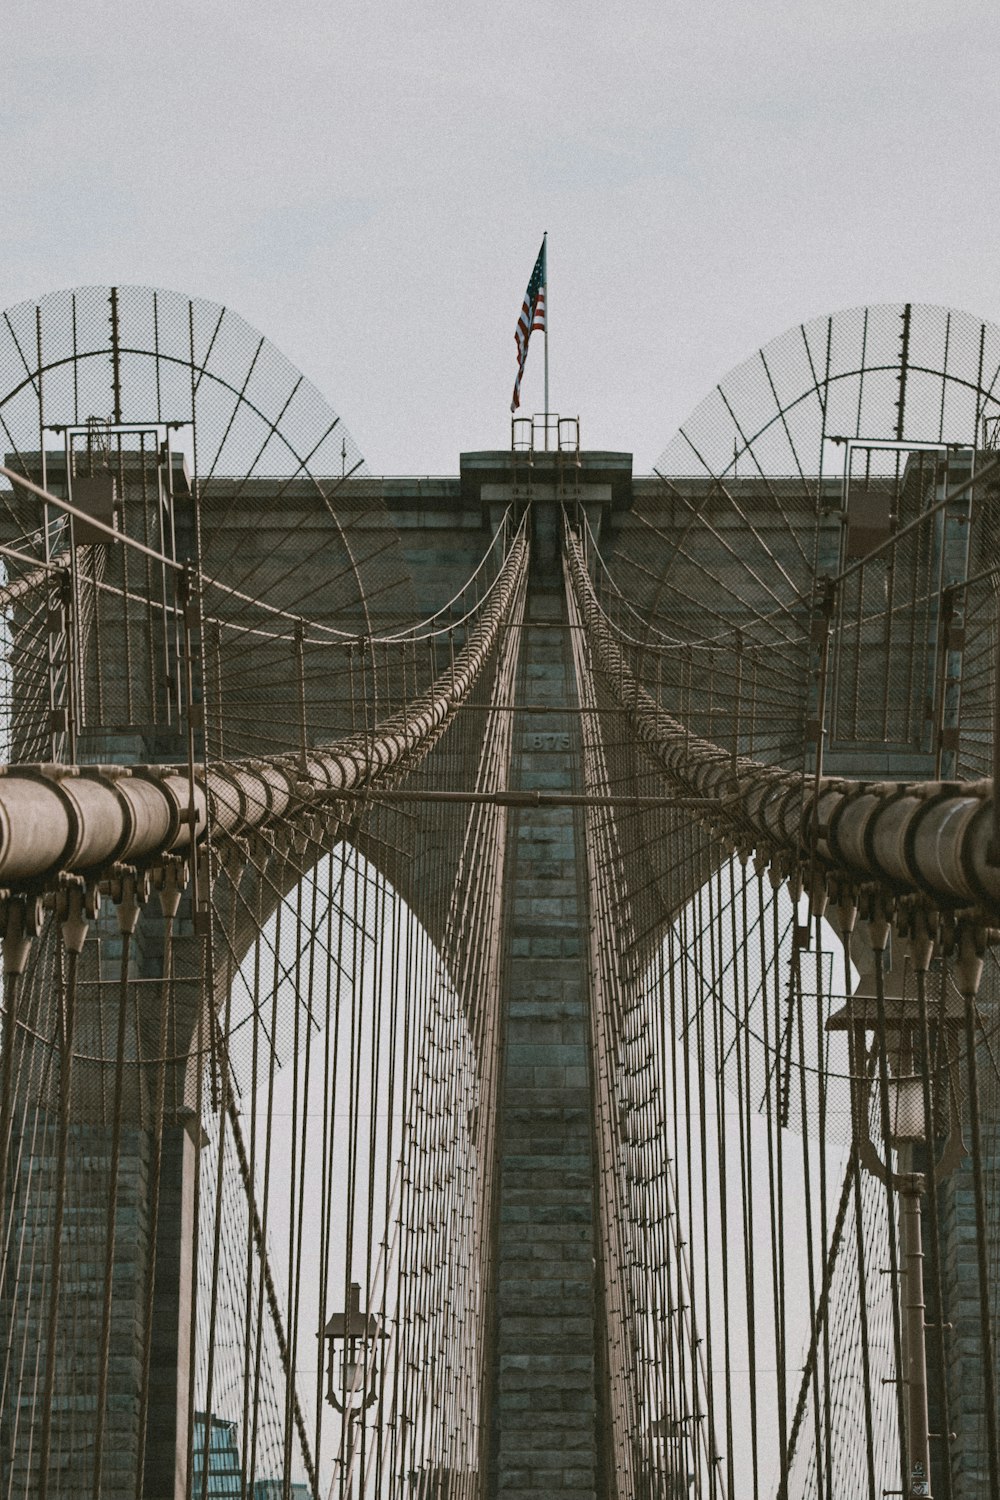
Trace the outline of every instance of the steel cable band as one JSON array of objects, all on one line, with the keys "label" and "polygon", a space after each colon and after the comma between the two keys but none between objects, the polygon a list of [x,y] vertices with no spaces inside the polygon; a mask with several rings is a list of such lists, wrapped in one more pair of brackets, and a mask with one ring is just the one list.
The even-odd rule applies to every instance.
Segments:
[{"label": "steel cable band", "polygon": [[[661,709],[635,676],[595,593],[576,534],[567,525],[566,540],[571,579],[596,666],[630,717],[636,736],[673,785],[685,793],[717,802],[710,822],[737,845],[750,845],[796,861],[815,855],[826,868],[860,881],[873,881],[900,893],[920,893],[957,907],[976,903],[1000,920],[1000,867],[989,859],[993,825],[993,782],[949,783],[860,783],[837,779],[820,780],[817,793],[810,778],[731,753],[686,731],[685,726]],[[815,828],[815,851],[808,835]]]}]

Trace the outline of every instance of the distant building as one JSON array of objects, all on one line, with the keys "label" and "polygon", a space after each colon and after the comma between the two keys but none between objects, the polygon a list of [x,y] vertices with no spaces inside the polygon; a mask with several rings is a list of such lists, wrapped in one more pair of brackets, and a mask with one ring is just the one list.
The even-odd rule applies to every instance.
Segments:
[{"label": "distant building", "polygon": [[[206,1431],[209,1420],[208,1414],[200,1412],[195,1415],[193,1454],[193,1494],[200,1500],[204,1493],[205,1500],[221,1500],[225,1497],[241,1496],[242,1472],[237,1423],[212,1415],[207,1454],[207,1487],[202,1491],[203,1476],[206,1466]],[[312,1500],[312,1493],[307,1484],[293,1481],[286,1492],[282,1477],[269,1477],[255,1480],[249,1493],[253,1500]]]},{"label": "distant building", "polygon": [[[195,1412],[193,1446],[193,1493],[207,1500],[224,1500],[224,1497],[241,1496],[242,1470],[236,1423],[202,1412]],[[207,1469],[207,1485],[203,1477]]]}]

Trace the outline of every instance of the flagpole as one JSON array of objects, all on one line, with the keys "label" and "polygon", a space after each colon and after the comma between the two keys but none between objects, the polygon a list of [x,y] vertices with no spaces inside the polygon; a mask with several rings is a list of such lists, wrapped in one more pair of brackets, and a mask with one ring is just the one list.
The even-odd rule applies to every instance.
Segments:
[{"label": "flagpole", "polygon": [[549,322],[549,292],[547,276],[547,230],[543,235],[543,242],[545,273],[545,315],[544,376],[545,439],[545,447],[547,452],[549,447],[549,353],[548,344]]}]

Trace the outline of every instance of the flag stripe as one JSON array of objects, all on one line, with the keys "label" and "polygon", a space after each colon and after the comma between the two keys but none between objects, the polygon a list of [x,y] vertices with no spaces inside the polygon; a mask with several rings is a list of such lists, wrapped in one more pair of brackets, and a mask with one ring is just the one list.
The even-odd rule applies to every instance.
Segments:
[{"label": "flag stripe", "polygon": [[537,329],[545,333],[545,293],[546,285],[545,244],[544,240],[535,264],[525,294],[515,333],[518,365],[510,411],[516,411],[520,403],[520,385],[526,361],[531,333]]}]

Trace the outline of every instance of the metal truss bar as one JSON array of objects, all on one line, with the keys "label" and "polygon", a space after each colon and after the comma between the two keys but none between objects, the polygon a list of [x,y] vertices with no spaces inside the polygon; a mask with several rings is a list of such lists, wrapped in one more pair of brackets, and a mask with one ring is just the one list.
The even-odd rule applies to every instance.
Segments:
[{"label": "metal truss bar", "polygon": [[901,539],[926,523],[928,519],[957,500],[1000,469],[1000,458],[991,461],[983,468],[945,494],[906,524],[901,527],[863,557],[857,560],[832,577],[832,583],[840,584],[872,562],[880,558],[889,550],[897,546]]},{"label": "metal truss bar", "polygon": [[89,515],[68,501],[54,495],[16,471],[0,464],[0,473],[14,484],[28,491],[47,504],[76,519],[85,522],[87,526],[104,534],[109,541],[120,543],[134,551],[138,552],[179,573],[183,571],[185,565],[94,517]]},{"label": "metal truss bar", "polygon": [[374,788],[342,794],[350,798],[376,799],[386,801],[473,804],[516,807],[603,807],[620,809],[639,807],[672,808],[703,811],[720,807],[719,799],[676,796],[633,795],[611,796],[554,792],[543,789],[520,789],[485,792],[396,788]]},{"label": "metal truss bar", "polygon": [[492,714],[537,714],[549,717],[570,715],[574,717],[591,717],[596,716],[627,717],[627,710],[622,706],[597,708],[593,707],[567,706],[559,704],[529,704],[504,703],[496,704],[470,705],[468,712]]}]

